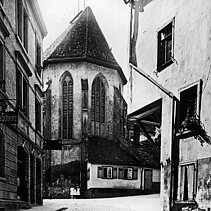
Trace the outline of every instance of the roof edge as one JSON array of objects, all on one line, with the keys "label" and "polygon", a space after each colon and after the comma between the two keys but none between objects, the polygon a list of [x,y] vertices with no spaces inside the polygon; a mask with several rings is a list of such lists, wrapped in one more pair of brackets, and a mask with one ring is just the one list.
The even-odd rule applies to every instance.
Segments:
[{"label": "roof edge", "polygon": [[70,57],[58,58],[54,58],[48,59],[44,61],[44,65],[42,66],[46,67],[49,64],[61,63],[76,62],[90,62],[90,63],[99,65],[110,68],[115,69],[116,69],[120,76],[122,80],[124,85],[127,83],[127,80],[120,66],[110,62],[110,63],[97,59],[91,58],[86,56],[82,57],[84,56],[80,57]]}]

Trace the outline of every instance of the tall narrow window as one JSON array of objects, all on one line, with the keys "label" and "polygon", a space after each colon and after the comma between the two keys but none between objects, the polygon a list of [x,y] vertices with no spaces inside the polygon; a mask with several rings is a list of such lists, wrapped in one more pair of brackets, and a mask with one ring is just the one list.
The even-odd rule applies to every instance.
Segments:
[{"label": "tall narrow window", "polygon": [[196,195],[196,171],[195,164],[193,163],[192,163],[185,165],[181,165],[180,168],[180,200],[185,201],[193,201]]},{"label": "tall narrow window", "polygon": [[174,61],[172,61],[173,55],[173,36],[174,30],[173,32],[174,21],[171,22],[158,32],[158,49],[157,66],[159,72],[168,66]]},{"label": "tall narrow window", "polygon": [[39,76],[40,78],[41,76],[41,69],[42,71],[41,62],[41,47],[39,43],[38,44],[38,40],[36,40],[36,56],[35,54],[36,58],[36,69]]},{"label": "tall narrow window", "polygon": [[105,121],[105,88],[103,83],[99,77],[98,77],[93,81],[92,88],[91,105],[92,105],[91,110],[91,121],[94,122],[95,122],[94,129],[94,133],[97,135],[101,134],[100,133],[100,123],[104,123]]},{"label": "tall narrow window", "polygon": [[40,102],[36,97],[35,102],[35,120],[36,130],[40,132],[41,132],[41,103]]},{"label": "tall narrow window", "polygon": [[17,70],[16,80],[17,92],[17,100],[19,108],[23,113],[26,116],[28,116],[28,83],[21,73]]},{"label": "tall narrow window", "polygon": [[62,131],[62,138],[65,139],[69,139],[73,138],[73,83],[72,79],[68,74],[64,79],[62,83],[62,126],[63,124]]},{"label": "tall narrow window", "polygon": [[4,177],[4,170],[5,164],[4,166],[5,162],[5,153],[4,140],[2,131],[0,131],[0,177]]},{"label": "tall narrow window", "polygon": [[0,90],[1,88],[4,92],[5,90],[5,86],[4,75],[5,71],[4,70],[4,47],[3,43],[0,42]]},{"label": "tall narrow window", "polygon": [[19,39],[22,41],[23,45],[27,51],[28,49],[28,16],[26,11],[21,0],[18,0],[17,3],[17,21],[18,29],[17,27],[18,35]]},{"label": "tall narrow window", "polygon": [[82,109],[88,109],[88,79],[81,79],[82,89]]}]

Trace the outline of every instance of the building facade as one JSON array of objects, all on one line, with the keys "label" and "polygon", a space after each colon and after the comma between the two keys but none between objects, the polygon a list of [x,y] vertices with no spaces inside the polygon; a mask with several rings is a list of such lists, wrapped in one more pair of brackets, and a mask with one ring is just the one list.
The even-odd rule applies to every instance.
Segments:
[{"label": "building facade", "polygon": [[[130,97],[131,101],[128,105],[130,111],[139,123],[146,124],[158,127],[161,132],[161,199],[163,206],[163,210],[210,210],[211,206],[210,201],[210,157],[211,153],[210,138],[211,131],[210,128],[211,123],[209,115],[211,102],[210,97],[210,89],[211,83],[210,79],[211,33],[211,2],[206,0],[198,1],[194,0],[188,1],[181,0],[177,1],[171,0],[153,0],[141,1],[124,1],[131,6],[130,55],[130,72],[131,76]],[[160,119],[156,114],[161,111]],[[151,138],[156,134],[151,133]]]},{"label": "building facade", "polygon": [[27,207],[31,204],[42,204],[42,138],[43,140],[42,118],[42,42],[47,32],[37,1],[31,1],[17,0],[13,1],[7,0],[1,0],[0,3],[0,105],[1,103],[0,119],[0,209],[11,210],[22,207]]},{"label": "building facade", "polygon": [[[87,152],[88,136],[93,135],[110,139],[111,140],[116,136],[124,136],[125,132],[126,104],[122,96],[123,88],[127,81],[120,67],[116,61],[98,24],[91,9],[88,7],[73,19],[65,32],[47,49],[44,64],[44,82],[46,85],[45,94],[45,113],[44,117],[45,127],[45,139],[48,140],[52,150],[46,150],[46,172],[45,176],[47,185],[46,190],[47,194],[46,197],[71,197],[70,189],[76,187],[80,187],[81,195],[85,194],[87,186]],[[53,150],[60,140],[62,146],[61,150]]]}]

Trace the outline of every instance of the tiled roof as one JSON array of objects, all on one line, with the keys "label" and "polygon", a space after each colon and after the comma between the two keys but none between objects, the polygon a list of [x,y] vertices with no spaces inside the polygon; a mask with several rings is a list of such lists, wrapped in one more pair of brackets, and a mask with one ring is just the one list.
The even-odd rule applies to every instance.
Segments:
[{"label": "tiled roof", "polygon": [[155,147],[157,146],[152,146],[148,140],[142,141],[137,144],[134,143],[134,142],[127,140],[123,138],[118,138],[121,144],[121,147],[127,150],[137,158],[135,159],[138,159],[140,164],[143,166],[159,168],[160,166],[160,153],[159,148]]},{"label": "tiled roof", "polygon": [[123,165],[130,165],[146,167],[150,167],[159,168],[159,153],[152,147],[148,141],[144,141],[139,144],[138,146],[136,145],[132,142],[125,139],[123,139],[111,140],[96,136],[93,136],[89,138],[88,147],[88,159],[90,163],[100,164]]},{"label": "tiled roof", "polygon": [[121,148],[118,141],[111,140],[96,136],[91,136],[90,138],[89,136],[88,149],[88,160],[90,163],[97,164],[123,165],[138,166],[139,164],[138,160],[133,156],[125,150]]},{"label": "tiled roof", "polygon": [[64,33],[56,44],[56,46],[54,45],[51,52],[48,50],[48,56],[44,62],[44,66],[49,63],[66,62],[70,62],[85,61],[117,70],[120,75],[125,85],[127,81],[123,73],[121,68],[118,64],[114,57],[102,32],[100,28],[90,7],[87,7],[84,11],[77,16],[71,23],[71,25],[65,33]]}]

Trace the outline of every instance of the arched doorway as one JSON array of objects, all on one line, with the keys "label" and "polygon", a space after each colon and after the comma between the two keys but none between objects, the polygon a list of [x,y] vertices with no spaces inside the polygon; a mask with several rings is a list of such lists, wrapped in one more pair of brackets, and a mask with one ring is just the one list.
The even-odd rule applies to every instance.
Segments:
[{"label": "arched doorway", "polygon": [[35,203],[35,159],[33,154],[31,154],[30,157],[30,171],[31,169],[30,174],[30,203],[33,204]]},{"label": "arched doorway", "polygon": [[41,175],[42,171],[41,168],[41,161],[38,157],[36,160],[36,203],[38,204],[42,204],[42,200],[41,187]]},{"label": "arched doorway", "polygon": [[21,147],[19,146],[17,150],[17,193],[20,200],[27,202],[28,200],[27,180],[27,154],[23,147]]}]

